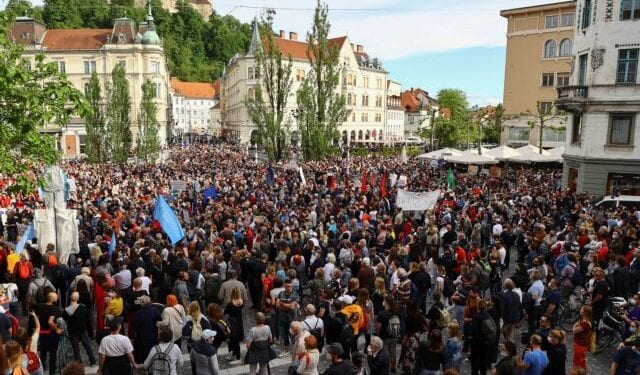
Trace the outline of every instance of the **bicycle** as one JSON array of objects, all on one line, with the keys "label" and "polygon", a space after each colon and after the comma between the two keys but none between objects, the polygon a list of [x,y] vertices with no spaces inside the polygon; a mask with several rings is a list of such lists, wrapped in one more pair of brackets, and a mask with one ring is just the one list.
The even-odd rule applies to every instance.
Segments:
[{"label": "bicycle", "polygon": [[568,300],[560,304],[560,319],[559,324],[562,329],[567,332],[572,332],[573,326],[578,320],[580,316],[580,311],[582,307],[586,301],[586,298],[584,289],[579,287],[575,289],[574,293],[570,295]]}]

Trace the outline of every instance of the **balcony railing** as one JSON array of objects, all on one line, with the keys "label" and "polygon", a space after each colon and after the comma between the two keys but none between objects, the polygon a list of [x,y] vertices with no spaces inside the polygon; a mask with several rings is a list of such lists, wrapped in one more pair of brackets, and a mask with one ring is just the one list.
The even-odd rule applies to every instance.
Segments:
[{"label": "balcony railing", "polygon": [[557,88],[558,94],[558,99],[567,99],[584,98],[588,98],[588,86],[564,86]]}]

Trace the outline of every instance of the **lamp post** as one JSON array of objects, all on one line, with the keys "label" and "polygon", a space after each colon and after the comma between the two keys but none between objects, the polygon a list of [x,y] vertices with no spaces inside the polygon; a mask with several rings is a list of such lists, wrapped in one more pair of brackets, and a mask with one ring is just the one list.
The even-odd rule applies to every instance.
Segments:
[{"label": "lamp post", "polygon": [[432,109],[431,114],[431,127],[430,151],[434,151],[434,144],[435,126],[435,118],[436,110],[434,109]]}]

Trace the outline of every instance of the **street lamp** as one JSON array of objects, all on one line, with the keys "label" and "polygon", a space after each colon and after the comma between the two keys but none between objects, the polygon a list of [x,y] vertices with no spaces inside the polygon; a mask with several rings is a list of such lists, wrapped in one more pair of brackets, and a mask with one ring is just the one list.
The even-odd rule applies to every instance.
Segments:
[{"label": "street lamp", "polygon": [[435,119],[436,109],[432,109],[431,114],[431,132],[430,147],[430,151],[434,151],[434,145],[435,125]]}]

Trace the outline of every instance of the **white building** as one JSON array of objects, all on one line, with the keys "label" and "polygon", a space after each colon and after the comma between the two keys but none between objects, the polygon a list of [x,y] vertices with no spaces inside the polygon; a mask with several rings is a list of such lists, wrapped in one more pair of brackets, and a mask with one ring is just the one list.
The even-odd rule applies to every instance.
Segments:
[{"label": "white building", "polygon": [[434,118],[439,116],[439,106],[436,99],[430,97],[428,92],[419,88],[412,88],[401,94],[401,105],[405,111],[404,122],[404,132],[405,138],[412,137],[417,137],[421,130],[430,128]]},{"label": "white building", "polygon": [[[329,43],[339,48],[339,60],[343,68],[340,78],[340,83],[337,89],[339,93],[345,96],[347,107],[351,112],[348,118],[338,129],[346,142],[375,142],[384,140],[386,112],[386,91],[387,73],[378,59],[369,57],[361,45],[355,46],[349,42],[347,36],[329,39]],[[246,103],[246,99],[255,96],[255,87],[261,83],[256,74],[254,53],[260,46],[260,38],[255,27],[249,51],[244,55],[239,54],[230,60],[222,79],[221,104],[224,133],[243,143],[248,143],[255,135],[256,127],[249,118]],[[292,73],[293,82],[285,112],[287,117],[285,120],[290,122],[292,134],[298,130],[295,116],[297,112],[296,93],[311,69],[307,55],[307,43],[298,39],[298,33],[290,32],[288,37],[282,29],[274,41],[285,57],[291,57],[293,62]]]},{"label": "white building", "polygon": [[573,49],[574,61],[571,78],[571,85],[558,89],[558,107],[572,113],[568,128],[563,172],[563,185],[580,192],[588,192],[592,194],[604,194],[619,193],[640,195],[640,132],[636,130],[640,119],[640,87],[638,83],[638,65],[640,46],[640,0],[626,0],[612,1],[598,0],[577,0],[575,41]]},{"label": "white building", "polygon": [[199,82],[184,82],[172,77],[171,82],[172,117],[174,124],[174,131],[176,135],[190,133],[214,135],[214,125],[212,122],[212,109],[217,105],[215,83]]},{"label": "white building", "polygon": [[388,79],[387,84],[387,104],[385,134],[384,140],[389,143],[390,142],[401,141],[404,137],[405,115],[404,110],[401,104],[401,84]]}]

